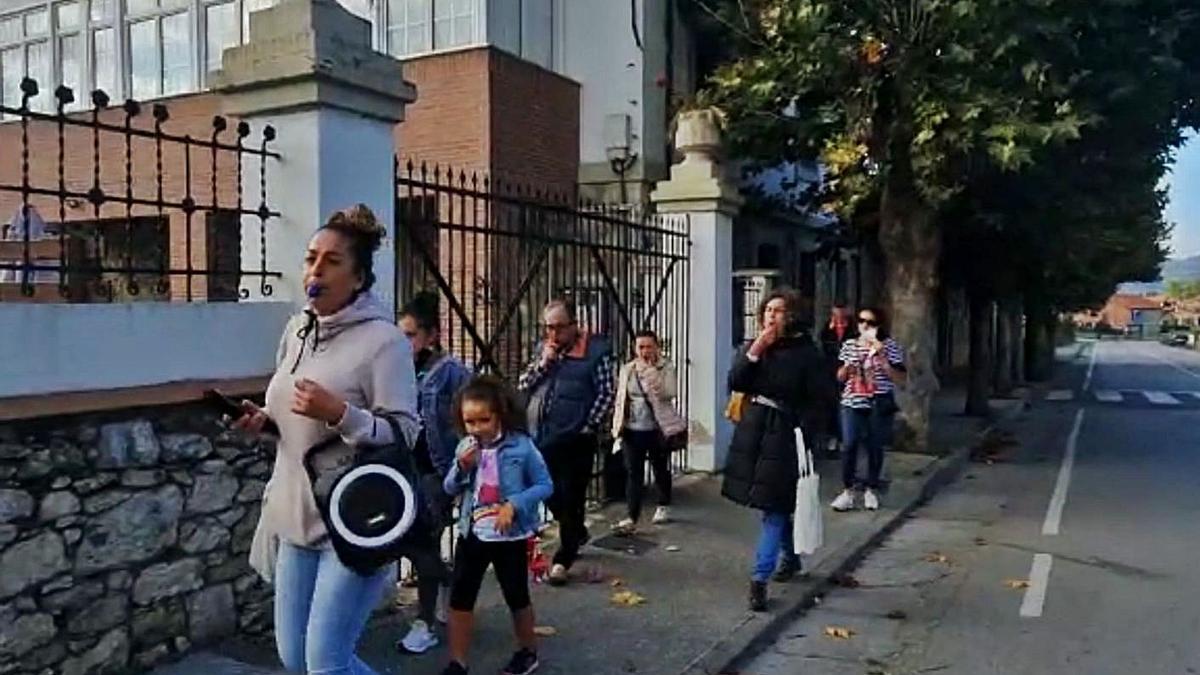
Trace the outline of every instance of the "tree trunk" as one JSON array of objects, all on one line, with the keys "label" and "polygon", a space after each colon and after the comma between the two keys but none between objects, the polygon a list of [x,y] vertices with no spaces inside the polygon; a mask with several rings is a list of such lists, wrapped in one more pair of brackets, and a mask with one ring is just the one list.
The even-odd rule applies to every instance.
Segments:
[{"label": "tree trunk", "polygon": [[971,292],[969,302],[969,372],[965,414],[971,416],[984,417],[988,415],[992,374],[991,331],[993,311],[991,300],[983,292]]},{"label": "tree trunk", "polygon": [[1032,298],[1027,304],[1027,316],[1025,348],[1025,359],[1026,379],[1031,382],[1043,382],[1049,380],[1052,375],[1055,346],[1055,337],[1053,313],[1042,303]]},{"label": "tree trunk", "polygon": [[1013,304],[1008,319],[1011,323],[1010,333],[1012,341],[1013,353],[1010,365],[1010,372],[1014,385],[1019,386],[1026,382],[1024,365],[1025,353],[1025,327],[1024,302],[1018,298],[1013,298]]},{"label": "tree trunk", "polygon": [[1015,356],[1012,315],[1014,302],[1011,297],[1005,297],[1000,302],[996,325],[997,331],[996,350],[993,381],[994,390],[997,396],[1007,397],[1011,395],[1014,387],[1013,376],[1013,361]]},{"label": "tree trunk", "polygon": [[880,212],[880,241],[886,260],[886,297],[891,316],[891,333],[906,353],[907,381],[897,397],[901,412],[901,425],[896,441],[896,448],[911,451],[927,451],[932,399],[939,386],[933,367],[936,351],[934,310],[935,306],[941,238],[929,208],[918,196],[910,180],[905,181],[902,174],[888,181],[883,190]]}]

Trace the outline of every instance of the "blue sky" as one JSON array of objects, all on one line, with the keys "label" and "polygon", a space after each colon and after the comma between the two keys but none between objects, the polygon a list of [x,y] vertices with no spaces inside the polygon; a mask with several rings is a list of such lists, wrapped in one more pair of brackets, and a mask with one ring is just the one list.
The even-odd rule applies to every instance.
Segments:
[{"label": "blue sky", "polygon": [[1187,144],[1177,151],[1175,161],[1167,178],[1170,202],[1166,210],[1166,221],[1176,223],[1171,239],[1172,257],[1187,257],[1200,254],[1200,137],[1192,133]]}]

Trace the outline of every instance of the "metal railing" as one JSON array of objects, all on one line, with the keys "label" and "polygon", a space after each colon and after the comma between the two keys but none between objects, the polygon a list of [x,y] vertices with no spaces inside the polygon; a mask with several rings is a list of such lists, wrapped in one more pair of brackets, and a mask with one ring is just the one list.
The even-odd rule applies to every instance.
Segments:
[{"label": "metal railing", "polygon": [[[664,353],[677,367],[680,411],[686,415],[688,403],[688,285],[690,244],[689,223],[687,217],[665,217],[639,208],[587,203],[572,193],[555,193],[484,176],[410,161],[397,166],[397,297],[403,300],[420,291],[436,291],[440,297],[443,345],[479,372],[492,372],[513,381],[533,357],[542,333],[542,310],[551,298],[570,298],[575,302],[580,323],[589,331],[608,336],[619,363],[631,358],[635,332],[649,328],[658,334]],[[605,496],[603,456],[598,461],[592,496],[601,500]],[[685,449],[674,458],[674,467],[681,471],[688,463]]]},{"label": "metal railing", "polygon": [[[261,295],[271,295],[271,281],[281,275],[266,268],[267,223],[280,214],[268,206],[266,166],[280,156],[269,149],[276,130],[266,125],[252,142],[250,125],[214,115],[204,132],[170,132],[171,113],[165,103],[144,106],[133,99],[114,109],[104,91],[91,92],[91,111],[66,113],[76,97],[72,89],[60,86],[55,90],[56,114],[31,111],[29,102],[38,95],[38,83],[28,77],[21,82],[21,107],[0,107],[0,114],[8,121],[0,126],[0,207],[15,214],[0,226],[0,302],[87,302],[146,299],[233,300],[250,296],[244,280],[256,278]],[[260,264],[247,270],[241,263],[243,229],[256,230]],[[257,176],[247,175],[247,158],[256,158]]]}]

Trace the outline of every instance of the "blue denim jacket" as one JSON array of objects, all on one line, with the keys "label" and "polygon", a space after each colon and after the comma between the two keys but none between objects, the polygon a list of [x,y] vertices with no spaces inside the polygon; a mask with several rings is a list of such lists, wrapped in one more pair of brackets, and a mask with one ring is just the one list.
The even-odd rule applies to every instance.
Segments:
[{"label": "blue denim jacket", "polygon": [[454,460],[459,438],[454,422],[453,398],[458,390],[470,380],[472,372],[452,355],[440,355],[433,364],[418,375],[418,408],[431,460],[439,476],[445,476]]},{"label": "blue denim jacket", "polygon": [[[528,435],[518,432],[506,432],[498,447],[500,488],[503,498],[515,507],[515,516],[511,535],[533,536],[541,524],[541,513],[539,506],[553,494],[553,483],[543,457]],[[444,491],[451,496],[462,495],[459,517],[459,534],[463,535],[471,531],[471,517],[474,509],[476,470],[465,474],[460,471],[458,462],[454,461],[443,483]],[[468,446],[465,438],[456,449],[455,456]]]}]

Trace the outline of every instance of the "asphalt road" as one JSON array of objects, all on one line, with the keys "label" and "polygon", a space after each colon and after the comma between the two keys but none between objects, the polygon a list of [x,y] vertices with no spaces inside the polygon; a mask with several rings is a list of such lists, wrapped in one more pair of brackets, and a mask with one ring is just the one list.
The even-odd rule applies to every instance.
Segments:
[{"label": "asphalt road", "polygon": [[964,476],[916,513],[853,573],[858,586],[836,588],[815,608],[786,629],[775,643],[739,668],[740,675],[961,674],[1066,674],[1107,675],[1200,673],[1200,423],[1200,354],[1150,343],[1104,341],[1068,351],[1057,382],[1037,397],[1031,410],[1007,427],[1016,443],[999,446],[992,462],[973,462]]}]

